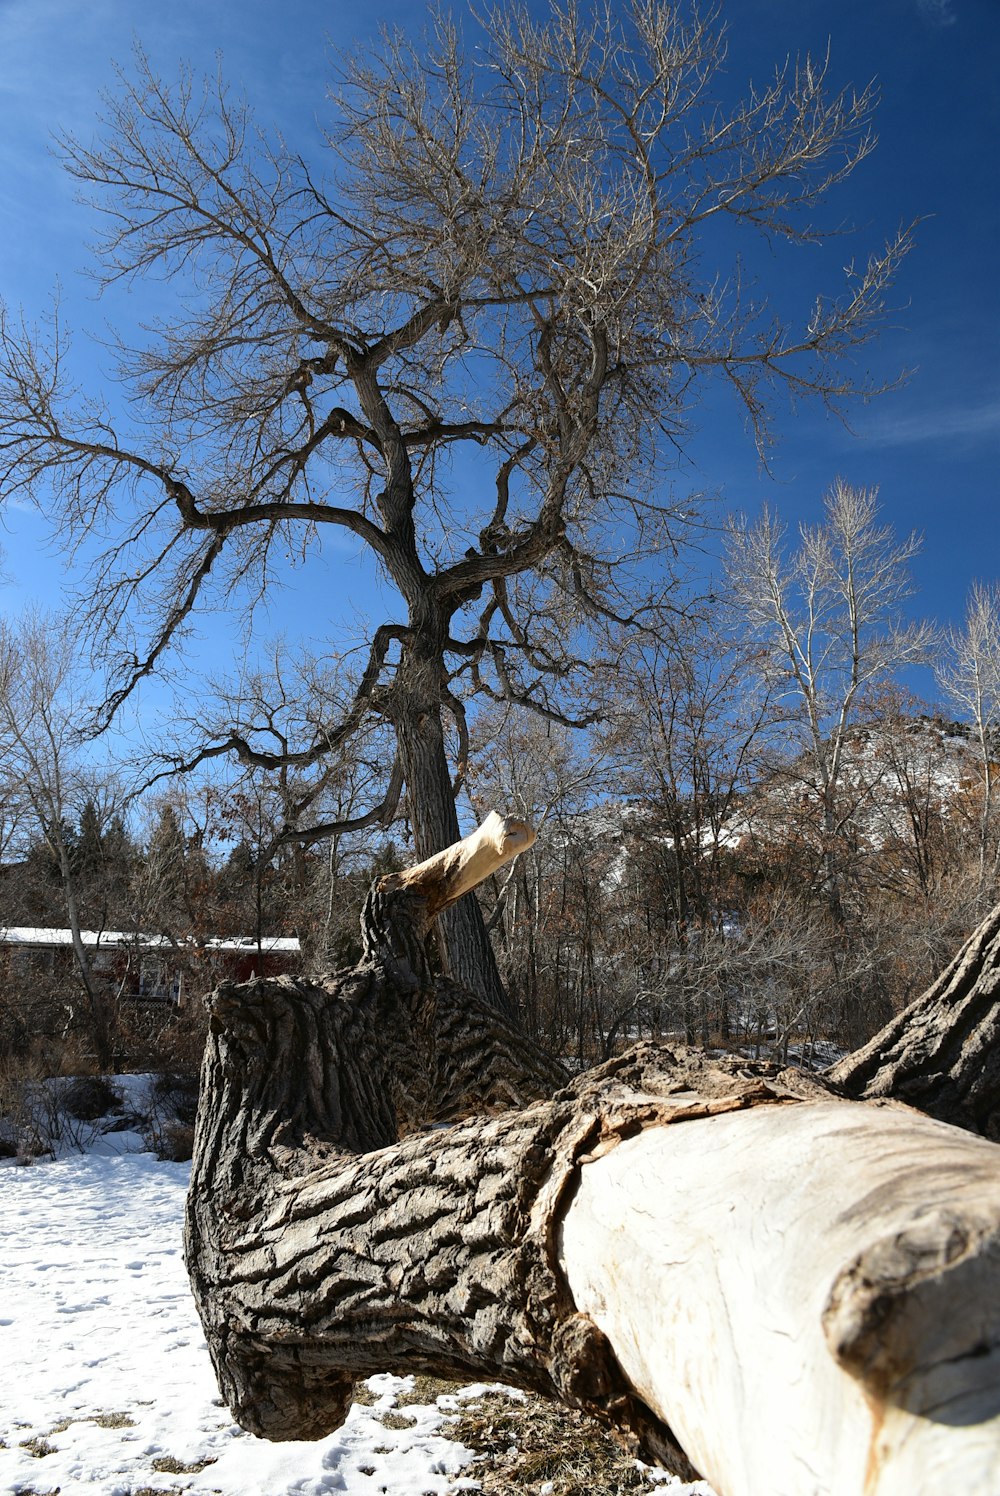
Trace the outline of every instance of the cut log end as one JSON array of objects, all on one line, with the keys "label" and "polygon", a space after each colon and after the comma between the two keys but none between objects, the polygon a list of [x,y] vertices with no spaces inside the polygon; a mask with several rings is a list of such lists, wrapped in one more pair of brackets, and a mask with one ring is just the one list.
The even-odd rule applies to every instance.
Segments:
[{"label": "cut log end", "polygon": [[975,1205],[962,1211],[947,1207],[932,1209],[900,1231],[872,1244],[841,1272],[832,1288],[822,1319],[826,1340],[838,1363],[864,1383],[869,1392],[891,1402],[907,1404],[918,1415],[930,1415],[930,1406],[921,1405],[917,1392],[918,1382],[927,1403],[927,1388],[941,1373],[964,1360],[1000,1354],[1000,1212],[978,1221]]},{"label": "cut log end", "polygon": [[470,891],[500,868],[531,847],[537,835],[527,822],[517,817],[501,815],[495,811],[490,813],[482,824],[459,842],[444,851],[401,873],[388,875],[380,884],[382,891],[406,890],[417,894],[425,901],[428,917],[432,918]]}]

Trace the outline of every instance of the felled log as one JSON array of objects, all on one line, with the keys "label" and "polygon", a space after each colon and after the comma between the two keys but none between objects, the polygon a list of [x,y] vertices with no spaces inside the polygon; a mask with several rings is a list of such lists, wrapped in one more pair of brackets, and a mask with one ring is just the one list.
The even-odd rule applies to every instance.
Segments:
[{"label": "felled log", "polygon": [[893,1103],[845,1101],[830,1083],[790,1070],[646,1044],[573,1082],[524,1034],[446,978],[433,977],[424,945],[434,912],[531,840],[526,826],[493,817],[466,847],[374,887],[362,915],[365,957],[358,969],[315,983],[284,978],[221,988],[213,995],[186,1225],[187,1264],[222,1393],[242,1426],[271,1439],[319,1438],[338,1426],[349,1409],[353,1382],[381,1370],[496,1380],[561,1399],[611,1425],[640,1452],[688,1476],[700,1470],[726,1496],[989,1491],[1000,1462],[1000,1173],[995,1146]]},{"label": "felled log", "polygon": [[561,1228],[561,1261],[574,1303],[603,1332],[630,1387],[666,1423],[693,1464],[726,1496],[808,1496],[826,1492],[934,1496],[954,1490],[988,1496],[1000,1488],[1000,1172],[994,1146],[894,1104],[852,1104],[834,1098],[795,1105],[772,1104],[643,1131],[584,1167]]},{"label": "felled log", "polygon": [[1000,1142],[1000,905],[979,926],[946,969],[928,990],[862,1047],[832,1067],[827,1074],[848,1095],[857,1098],[896,1097],[942,1120]]}]

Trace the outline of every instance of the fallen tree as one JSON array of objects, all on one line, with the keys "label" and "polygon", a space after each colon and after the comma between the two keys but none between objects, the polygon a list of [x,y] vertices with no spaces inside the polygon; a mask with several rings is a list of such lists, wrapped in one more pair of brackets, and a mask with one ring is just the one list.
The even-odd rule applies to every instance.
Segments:
[{"label": "fallen tree", "polygon": [[[186,1226],[187,1264],[222,1392],[241,1425],[269,1439],[320,1438],[346,1417],[355,1380],[385,1370],[501,1380],[587,1410],[680,1474],[704,1473],[725,1494],[992,1492],[1000,1458],[1000,1162],[993,1144],[890,1100],[848,1101],[843,1085],[861,1089],[900,1060],[904,1023],[845,1081],[650,1044],[572,1080],[508,1019],[429,967],[425,941],[436,914],[534,839],[524,824],[494,816],[447,853],[373,887],[362,914],[363,963],[320,982],[284,978],[220,987],[213,996]],[[962,1024],[968,995],[994,969],[996,938],[977,933],[981,957],[953,965]],[[997,1114],[980,1093],[963,1120]],[[937,983],[939,1022],[955,1017]],[[962,1083],[942,1073],[938,1094]]]},{"label": "fallen tree", "polygon": [[1000,905],[990,913],[931,987],[861,1048],[828,1070],[828,1078],[854,1098],[894,1097],[939,1119],[1000,1142]]}]

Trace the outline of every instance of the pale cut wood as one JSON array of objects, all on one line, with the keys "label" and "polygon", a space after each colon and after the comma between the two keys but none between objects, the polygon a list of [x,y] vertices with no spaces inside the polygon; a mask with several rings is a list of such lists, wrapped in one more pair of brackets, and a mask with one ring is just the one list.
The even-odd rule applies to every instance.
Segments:
[{"label": "pale cut wood", "polygon": [[831,1100],[797,1106],[770,1106],[646,1130],[584,1167],[560,1234],[560,1257],[575,1303],[606,1335],[630,1385],[675,1435],[692,1462],[726,1496],[976,1496],[994,1496],[1000,1488],[1000,1168],[995,1147],[905,1108]]},{"label": "pale cut wood", "polygon": [[381,880],[382,890],[405,889],[418,894],[425,900],[428,918],[432,918],[534,844],[536,834],[526,821],[492,811],[479,827],[451,847],[400,873],[389,875]]}]

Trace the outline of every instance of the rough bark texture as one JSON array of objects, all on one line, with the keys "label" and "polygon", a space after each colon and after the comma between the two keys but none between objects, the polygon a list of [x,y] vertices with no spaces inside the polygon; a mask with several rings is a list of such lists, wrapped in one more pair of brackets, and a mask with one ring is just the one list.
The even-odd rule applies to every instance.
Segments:
[{"label": "rough bark texture", "polygon": [[831,1068],[827,1076],[848,1095],[857,1099],[893,1096],[938,1119],[1000,1141],[1000,920],[1000,905],[980,925],[947,968],[928,990],[862,1047]]},{"label": "rough bark texture", "polygon": [[[602,1289],[584,1314],[567,1276],[564,1231],[583,1177],[612,1150],[625,1158],[629,1140],[677,1133],[668,1123],[787,1108],[824,1117],[838,1085],[796,1071],[649,1044],[574,1080],[490,1005],[447,978],[432,978],[423,943],[433,914],[462,883],[439,859],[426,873],[386,879],[369,894],[361,922],[366,954],[360,967],[317,983],[286,978],[220,987],[213,996],[186,1224],[186,1259],[221,1390],[240,1424],[271,1439],[320,1438],[346,1417],[354,1381],[383,1370],[500,1380],[561,1399],[609,1423],[641,1452],[690,1475],[694,1467],[671,1428],[670,1396],[643,1390],[599,1324]],[[856,1400],[869,1410],[872,1377],[884,1402],[897,1396],[879,1368],[880,1329],[889,1314],[908,1327],[909,1299],[900,1284],[940,1278],[974,1241],[1000,1298],[1000,1210],[992,1225],[943,1229],[930,1245],[917,1240],[912,1272],[897,1273],[909,1225],[867,1244],[865,1261],[846,1259],[836,1283],[846,1285],[825,1326],[830,1353],[864,1391]],[[866,1215],[866,1186],[848,1166],[844,1212]],[[967,1353],[992,1368],[1000,1329],[990,1321],[988,1354]],[[680,1187],[669,1209],[686,1209]],[[950,1299],[946,1318],[962,1312]],[[924,1342],[910,1335],[915,1357]]]},{"label": "rough bark texture", "polygon": [[388,1368],[462,1378],[488,1376],[563,1399],[634,1435],[638,1447],[684,1471],[691,1468],[669,1431],[631,1392],[603,1336],[590,1319],[577,1314],[557,1261],[556,1232],[580,1160],[618,1138],[677,1116],[704,1116],[790,1098],[805,1082],[796,1076],[763,1078],[648,1045],[521,1110],[395,1141],[401,1119],[448,1119],[463,1109],[523,1102],[561,1080],[557,1067],[449,983],[414,990],[408,1003],[387,1000],[383,978],[371,971],[313,986],[286,978],[220,988],[214,995],[187,1217],[187,1261],[221,1389],[239,1422],[262,1437],[320,1438],[347,1415],[353,1381]]},{"label": "rough bark texture", "polygon": [[[425,858],[460,841],[460,832],[444,742],[439,703],[433,698],[426,702],[417,697],[405,698],[409,709],[400,715],[395,727],[406,778],[415,845],[418,855]],[[516,1022],[516,1007],[504,989],[478,900],[473,891],[442,912],[439,919],[439,947],[450,977],[478,994],[484,1001],[511,1020]]]}]

